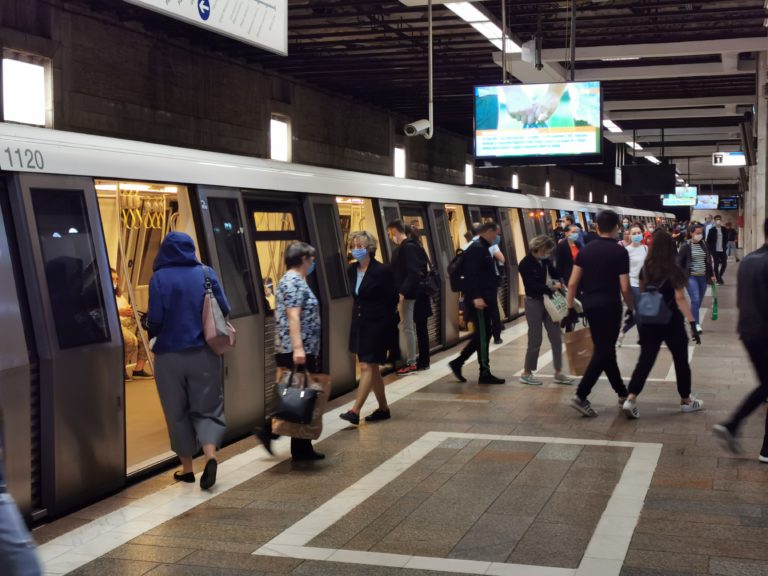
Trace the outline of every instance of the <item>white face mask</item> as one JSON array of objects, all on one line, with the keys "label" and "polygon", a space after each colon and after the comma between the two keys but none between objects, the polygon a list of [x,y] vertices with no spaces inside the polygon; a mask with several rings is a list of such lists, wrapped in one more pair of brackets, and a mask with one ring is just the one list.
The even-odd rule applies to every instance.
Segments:
[{"label": "white face mask", "polygon": [[695,234],[693,237],[693,239],[697,242],[701,241],[703,237],[703,235],[701,234]]}]

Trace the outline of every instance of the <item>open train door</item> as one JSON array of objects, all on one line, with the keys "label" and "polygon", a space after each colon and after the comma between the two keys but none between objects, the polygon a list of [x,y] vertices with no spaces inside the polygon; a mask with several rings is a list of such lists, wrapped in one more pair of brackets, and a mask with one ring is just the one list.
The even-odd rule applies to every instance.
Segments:
[{"label": "open train door", "polygon": [[506,268],[506,274],[503,282],[505,303],[501,310],[507,310],[507,319],[511,319],[519,315],[519,294],[518,271],[519,258],[525,255],[517,255],[513,226],[507,209],[498,209],[499,219],[498,221],[501,227],[502,233],[502,249],[505,256]]},{"label": "open train door", "polygon": [[451,292],[448,276],[448,267],[455,253],[451,239],[447,212],[444,204],[429,204],[428,209],[429,226],[433,232],[435,255],[433,265],[440,275],[441,279],[441,287],[440,302],[442,334],[444,347],[450,347],[459,342],[460,336],[459,309],[459,294]]},{"label": "open train door", "polygon": [[219,277],[231,307],[230,321],[237,331],[237,347],[224,356],[224,406],[227,425],[226,438],[236,438],[252,432],[255,427],[263,423],[265,415],[265,356],[262,352],[265,344],[264,310],[259,304],[255,289],[257,278],[254,273],[257,269],[252,250],[248,247],[253,246],[241,192],[236,189],[205,187],[197,187],[202,222],[208,253],[208,260]]},{"label": "open train door", "polygon": [[36,174],[17,174],[11,180],[11,205],[39,360],[41,507],[52,515],[59,515],[123,487],[126,476],[126,461],[122,334],[110,276],[109,264],[93,180],[89,178]]}]

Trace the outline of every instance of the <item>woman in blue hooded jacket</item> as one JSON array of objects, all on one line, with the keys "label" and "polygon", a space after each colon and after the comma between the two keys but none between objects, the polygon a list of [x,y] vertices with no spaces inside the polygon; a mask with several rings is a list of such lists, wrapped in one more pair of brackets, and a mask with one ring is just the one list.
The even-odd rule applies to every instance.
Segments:
[{"label": "woman in blue hooded jacket", "polygon": [[206,463],[200,482],[201,488],[208,489],[215,483],[217,470],[216,451],[222,440],[225,429],[223,406],[223,361],[206,344],[203,334],[202,316],[206,277],[210,280],[213,292],[225,316],[229,314],[230,308],[215,271],[197,261],[194,242],[191,237],[181,232],[170,232],[164,240],[154,263],[149,293],[148,330],[151,337],[157,337],[154,345],[156,382],[170,437],[171,447],[181,460],[182,472],[174,472],[174,479],[194,484],[193,458],[202,445]]}]

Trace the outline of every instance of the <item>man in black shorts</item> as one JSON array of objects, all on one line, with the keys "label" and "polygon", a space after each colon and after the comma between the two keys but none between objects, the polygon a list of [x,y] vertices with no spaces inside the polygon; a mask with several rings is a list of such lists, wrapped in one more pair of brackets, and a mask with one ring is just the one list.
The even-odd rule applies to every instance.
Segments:
[{"label": "man in black shorts", "polygon": [[574,295],[579,292],[586,318],[589,323],[594,347],[593,356],[579,384],[576,396],[571,400],[571,406],[585,416],[592,417],[598,416],[587,398],[601,374],[605,372],[612,387],[619,397],[619,406],[623,405],[629,393],[622,379],[616,358],[616,347],[622,320],[622,293],[631,315],[634,306],[631,293],[629,278],[630,262],[627,250],[617,243],[616,237],[621,220],[616,212],[608,209],[598,213],[597,222],[599,237],[583,247],[576,258],[568,288],[567,300],[569,312],[566,324],[575,324]]}]

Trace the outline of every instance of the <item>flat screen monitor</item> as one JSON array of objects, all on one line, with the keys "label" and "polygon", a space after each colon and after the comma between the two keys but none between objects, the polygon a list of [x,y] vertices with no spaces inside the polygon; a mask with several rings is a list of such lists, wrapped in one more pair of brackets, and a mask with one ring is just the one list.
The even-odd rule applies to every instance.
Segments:
[{"label": "flat screen monitor", "polygon": [[719,195],[697,195],[697,202],[693,209],[702,210],[714,210],[718,209]]},{"label": "flat screen monitor", "polygon": [[680,197],[691,198],[695,199],[698,193],[698,186],[675,186],[675,195]]},{"label": "flat screen monitor", "polygon": [[721,210],[737,210],[739,206],[739,197],[721,197],[719,200],[719,204],[718,209]]},{"label": "flat screen monitor", "polygon": [[651,195],[656,197],[667,194],[674,194],[676,189],[676,173],[674,165],[658,165],[645,162],[641,164],[630,164],[623,166],[622,171],[623,192],[632,196],[642,196]]},{"label": "flat screen monitor", "polygon": [[663,206],[686,206],[691,207],[696,204],[696,197],[691,197],[679,196],[675,194],[668,194],[662,196],[662,202]]},{"label": "flat screen monitor", "polygon": [[598,163],[602,161],[602,94],[600,81],[567,83],[481,86],[475,88],[475,155],[477,166],[521,164]]}]

